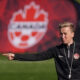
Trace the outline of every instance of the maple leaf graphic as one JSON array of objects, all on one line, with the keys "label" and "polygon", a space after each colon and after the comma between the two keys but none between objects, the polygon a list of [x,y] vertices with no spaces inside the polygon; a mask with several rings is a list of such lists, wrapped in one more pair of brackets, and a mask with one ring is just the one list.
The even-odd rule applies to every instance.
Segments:
[{"label": "maple leaf graphic", "polygon": [[14,21],[15,22],[19,21],[17,22],[24,21],[22,22],[31,21],[47,21],[47,17],[48,17],[47,13],[43,10],[39,10],[39,6],[37,5],[33,2],[29,5],[25,6],[24,11],[20,10],[14,14],[13,22]]}]

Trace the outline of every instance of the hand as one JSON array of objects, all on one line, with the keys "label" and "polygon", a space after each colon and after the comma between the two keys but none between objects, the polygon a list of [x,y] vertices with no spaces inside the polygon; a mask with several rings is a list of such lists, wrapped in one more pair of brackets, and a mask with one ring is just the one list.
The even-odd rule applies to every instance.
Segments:
[{"label": "hand", "polygon": [[15,56],[15,54],[11,53],[6,53],[1,55],[6,56],[7,56],[9,60],[13,60]]}]

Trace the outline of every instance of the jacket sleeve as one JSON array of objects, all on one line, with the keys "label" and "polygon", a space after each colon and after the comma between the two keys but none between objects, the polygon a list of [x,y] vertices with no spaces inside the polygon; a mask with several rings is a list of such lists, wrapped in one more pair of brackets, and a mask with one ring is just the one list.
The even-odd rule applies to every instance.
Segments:
[{"label": "jacket sleeve", "polygon": [[54,57],[55,55],[55,48],[51,48],[46,51],[40,53],[36,53],[30,54],[32,53],[19,54],[15,54],[14,60],[27,61],[37,61],[46,60]]}]

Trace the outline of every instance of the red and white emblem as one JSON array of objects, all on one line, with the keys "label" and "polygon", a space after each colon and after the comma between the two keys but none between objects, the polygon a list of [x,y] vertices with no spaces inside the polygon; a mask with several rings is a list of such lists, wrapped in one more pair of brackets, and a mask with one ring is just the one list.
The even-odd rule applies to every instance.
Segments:
[{"label": "red and white emblem", "polygon": [[80,58],[78,53],[75,53],[74,55],[74,59],[79,59]]},{"label": "red and white emblem", "polygon": [[24,9],[25,10],[20,10],[14,13],[12,19],[10,21],[8,28],[8,36],[10,43],[14,46],[18,48],[23,49],[31,47],[39,42],[44,36],[47,30],[48,22],[48,16],[47,12],[43,11],[45,10],[40,10],[40,6],[35,4],[35,2],[31,2],[30,4],[25,6]]}]

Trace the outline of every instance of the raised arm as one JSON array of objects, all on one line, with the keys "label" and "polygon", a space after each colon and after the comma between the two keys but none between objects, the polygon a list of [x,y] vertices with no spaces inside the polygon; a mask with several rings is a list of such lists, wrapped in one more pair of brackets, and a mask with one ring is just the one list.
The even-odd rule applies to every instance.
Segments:
[{"label": "raised arm", "polygon": [[8,57],[9,60],[14,60],[27,61],[37,61],[46,60],[54,57],[55,55],[54,56],[55,52],[55,48],[51,48],[46,51],[40,53],[36,53],[30,54],[32,53],[19,54],[10,53],[4,54],[3,55]]}]

